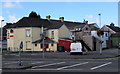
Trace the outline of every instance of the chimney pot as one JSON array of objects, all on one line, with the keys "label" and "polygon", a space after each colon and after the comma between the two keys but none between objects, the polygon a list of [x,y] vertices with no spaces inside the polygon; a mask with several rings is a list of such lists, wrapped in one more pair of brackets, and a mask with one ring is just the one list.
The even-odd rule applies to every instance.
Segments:
[{"label": "chimney pot", "polygon": [[59,20],[61,20],[62,23],[64,21],[64,17],[60,17]]},{"label": "chimney pot", "polygon": [[45,19],[50,20],[50,17],[52,16],[49,15],[45,17],[47,18]]}]

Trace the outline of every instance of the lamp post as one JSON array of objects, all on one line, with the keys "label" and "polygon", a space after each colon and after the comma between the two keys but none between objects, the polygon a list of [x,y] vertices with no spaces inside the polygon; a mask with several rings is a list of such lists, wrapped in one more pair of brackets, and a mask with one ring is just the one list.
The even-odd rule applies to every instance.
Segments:
[{"label": "lamp post", "polygon": [[4,20],[1,20],[1,55],[2,53],[2,40],[3,34],[2,31],[3,33],[2,23]]},{"label": "lamp post", "polygon": [[98,16],[99,14],[99,25],[101,28],[101,14],[99,12]]},{"label": "lamp post", "polygon": [[45,58],[44,49],[44,27],[43,26],[41,27],[42,31],[42,41],[43,53],[43,60]]},{"label": "lamp post", "polygon": [[[99,12],[98,16],[99,14],[99,25],[101,29],[101,14]],[[101,40],[100,42],[100,55],[102,55],[102,42]],[[100,35],[100,41],[101,39],[101,37]]]}]

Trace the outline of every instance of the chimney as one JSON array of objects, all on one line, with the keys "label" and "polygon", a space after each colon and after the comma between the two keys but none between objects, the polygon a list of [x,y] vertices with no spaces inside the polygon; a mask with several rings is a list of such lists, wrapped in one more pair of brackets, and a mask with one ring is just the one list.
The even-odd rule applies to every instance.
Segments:
[{"label": "chimney", "polygon": [[64,17],[60,17],[59,20],[61,20],[62,23],[64,21]]},{"label": "chimney", "polygon": [[83,23],[88,24],[88,23],[89,22],[84,19]]},{"label": "chimney", "polygon": [[45,19],[50,20],[50,17],[52,16],[49,15],[45,17],[47,18]]},{"label": "chimney", "polygon": [[113,27],[114,27],[114,23],[111,23],[110,26]]}]

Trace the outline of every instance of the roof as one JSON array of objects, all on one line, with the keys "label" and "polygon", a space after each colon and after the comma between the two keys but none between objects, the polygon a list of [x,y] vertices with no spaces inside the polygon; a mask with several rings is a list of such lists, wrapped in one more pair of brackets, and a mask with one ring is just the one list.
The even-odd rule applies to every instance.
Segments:
[{"label": "roof", "polygon": [[[57,42],[47,37],[45,37],[44,42],[44,44],[53,44],[57,44]],[[36,44],[34,43],[39,44],[43,44],[42,42],[44,41],[41,39],[39,40],[37,40],[33,42],[32,43]]]},{"label": "roof", "polygon": [[[59,20],[55,20],[51,19],[50,20],[38,18],[27,17],[23,17],[23,18],[18,21],[18,22],[12,24],[8,24],[4,27],[8,28],[12,28],[25,27],[39,27],[43,26],[49,29],[59,29],[62,25],[66,25],[69,30],[74,30],[75,27],[79,27],[82,28],[87,24],[83,23],[79,22],[63,21],[63,22]],[[98,28],[93,25],[95,24],[89,24],[91,25],[88,24],[91,28],[92,26],[92,29],[96,29]]]},{"label": "roof", "polygon": [[120,33],[114,33],[116,34],[111,34],[111,37],[120,37]]},{"label": "roof", "polygon": [[115,26],[111,26],[105,25],[114,31],[116,32],[120,32],[120,28]]},{"label": "roof", "polygon": [[45,27],[50,27],[51,25],[51,23],[46,19],[35,18],[27,17],[23,17],[23,18],[19,20],[19,21],[14,24],[13,23],[13,28],[22,27],[41,27],[43,25]]}]

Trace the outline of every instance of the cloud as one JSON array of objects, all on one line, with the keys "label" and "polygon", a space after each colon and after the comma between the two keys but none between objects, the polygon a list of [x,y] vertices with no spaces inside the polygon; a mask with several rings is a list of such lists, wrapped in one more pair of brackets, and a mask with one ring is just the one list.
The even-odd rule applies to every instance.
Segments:
[{"label": "cloud", "polygon": [[99,18],[96,18],[92,15],[86,15],[87,18],[96,22],[97,23],[99,23]]},{"label": "cloud", "polygon": [[21,8],[23,6],[18,2],[20,1],[15,1],[17,2],[7,2],[3,4],[3,7],[8,8]]},{"label": "cloud", "polygon": [[[99,23],[99,18],[97,18],[92,15],[86,15],[87,18],[93,21],[95,21],[99,26],[100,21]],[[105,23],[101,21],[101,26],[105,24]]]},{"label": "cloud", "polygon": [[9,15],[9,19],[11,23],[15,23],[19,20],[21,19],[19,18],[17,18],[16,15]]},{"label": "cloud", "polygon": [[[5,20],[4,17],[0,16],[0,17],[0,28],[2,23],[2,27],[5,25]],[[4,22],[1,22],[3,19],[4,21]]]},{"label": "cloud", "polygon": [[9,2],[5,3],[3,6],[6,8],[13,8],[14,6],[15,5]]},{"label": "cloud", "polygon": [[4,20],[5,19],[1,16],[0,15],[0,20]]}]

